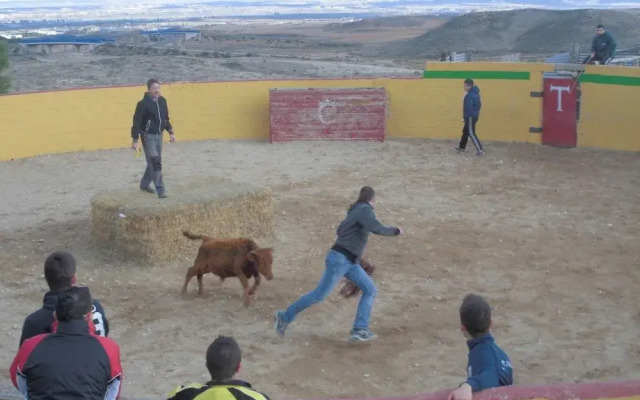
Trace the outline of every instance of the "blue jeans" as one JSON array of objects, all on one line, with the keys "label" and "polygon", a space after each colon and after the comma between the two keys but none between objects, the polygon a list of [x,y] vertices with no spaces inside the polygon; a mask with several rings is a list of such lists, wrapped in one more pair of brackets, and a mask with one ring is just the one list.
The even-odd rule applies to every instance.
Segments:
[{"label": "blue jeans", "polygon": [[362,292],[358,307],[353,329],[368,329],[371,309],[377,292],[377,288],[375,284],[359,264],[351,263],[346,256],[334,250],[330,250],[327,255],[325,260],[326,268],[316,288],[296,301],[287,308],[282,317],[282,320],[287,323],[292,322],[299,313],[313,305],[325,299],[333,290],[339,282],[342,277],[345,277],[355,284]]}]

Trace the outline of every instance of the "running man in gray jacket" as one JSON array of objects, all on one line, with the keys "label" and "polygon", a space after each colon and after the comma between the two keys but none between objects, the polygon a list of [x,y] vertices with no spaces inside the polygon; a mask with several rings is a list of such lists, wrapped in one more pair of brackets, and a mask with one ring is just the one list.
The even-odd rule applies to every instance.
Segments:
[{"label": "running man in gray jacket", "polygon": [[362,292],[357,311],[356,317],[350,337],[350,341],[366,341],[374,339],[378,336],[369,330],[370,313],[377,290],[376,285],[358,263],[363,253],[370,233],[388,236],[403,235],[402,229],[395,227],[386,227],[378,221],[373,210],[375,192],[372,187],[366,186],[361,189],[357,202],[351,205],[346,216],[337,229],[337,239],[334,245],[327,254],[325,262],[326,268],[316,288],[293,303],[285,310],[277,310],[274,315],[276,333],[282,338],[287,327],[295,318],[298,313],[325,299],[338,283],[341,278],[345,277],[355,284]]}]

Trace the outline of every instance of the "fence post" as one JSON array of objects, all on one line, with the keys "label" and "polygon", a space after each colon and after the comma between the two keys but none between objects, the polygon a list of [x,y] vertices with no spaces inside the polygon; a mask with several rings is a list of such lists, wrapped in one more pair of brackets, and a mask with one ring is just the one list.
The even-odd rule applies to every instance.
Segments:
[{"label": "fence post", "polygon": [[579,64],[577,63],[580,63],[579,57],[580,59],[580,48],[579,44],[574,42],[571,47],[570,52],[570,63]]}]

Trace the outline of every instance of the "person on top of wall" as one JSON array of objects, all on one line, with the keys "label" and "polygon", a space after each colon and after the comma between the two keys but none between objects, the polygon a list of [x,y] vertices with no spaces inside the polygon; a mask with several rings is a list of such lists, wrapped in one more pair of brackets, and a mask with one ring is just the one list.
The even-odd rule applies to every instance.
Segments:
[{"label": "person on top of wall", "polygon": [[598,61],[604,65],[609,65],[614,56],[617,44],[612,35],[606,31],[604,25],[599,24],[596,29],[596,35],[593,39],[591,49],[591,54],[584,60],[583,64],[586,64],[590,62]]},{"label": "person on top of wall", "polygon": [[[161,160],[163,131],[168,130],[171,143],[175,142],[175,138],[169,115],[167,101],[160,93],[160,83],[155,79],[150,79],[147,83],[148,92],[144,94],[143,99],[137,103],[133,119],[133,124],[131,130],[132,143],[131,147],[135,150],[139,151],[138,139],[141,139],[147,163],[146,169],[140,183],[140,189],[150,193],[157,193],[159,198],[166,198],[166,192],[162,177],[162,164]],[[155,191],[149,185],[154,182]]]}]

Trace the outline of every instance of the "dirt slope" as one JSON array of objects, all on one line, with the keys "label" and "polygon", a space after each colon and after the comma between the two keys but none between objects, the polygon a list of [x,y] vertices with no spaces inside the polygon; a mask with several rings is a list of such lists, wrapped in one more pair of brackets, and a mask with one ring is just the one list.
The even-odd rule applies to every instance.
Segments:
[{"label": "dirt slope", "polygon": [[633,46],[640,42],[640,17],[636,11],[592,10],[579,10],[557,11],[529,9],[510,11],[472,13],[453,18],[443,25],[415,38],[386,44],[380,47],[381,53],[396,57],[431,57],[439,51],[462,51],[469,47],[480,53],[493,53],[515,51],[525,53],[534,53],[541,52],[550,53],[568,51],[572,43],[578,42],[582,49],[588,49],[597,23],[603,23],[616,39],[620,48]]},{"label": "dirt slope", "polygon": [[328,24],[324,27],[324,31],[331,32],[358,32],[389,28],[408,28],[430,26],[434,25],[437,26],[447,21],[449,17],[419,15],[417,16],[400,16],[365,19],[357,21],[345,23],[334,23]]}]

